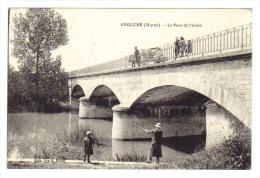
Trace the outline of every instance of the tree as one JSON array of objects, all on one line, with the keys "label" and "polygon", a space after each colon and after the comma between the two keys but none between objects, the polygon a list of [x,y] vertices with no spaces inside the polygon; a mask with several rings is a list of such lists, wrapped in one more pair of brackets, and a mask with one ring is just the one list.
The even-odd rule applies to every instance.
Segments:
[{"label": "tree", "polygon": [[[46,71],[48,71],[45,65],[50,65],[55,63],[51,57],[51,52],[59,47],[59,46],[66,45],[68,41],[67,28],[67,24],[65,19],[59,14],[52,9],[40,8],[30,8],[24,13],[26,14],[21,13],[13,18],[14,29],[13,30],[13,40],[11,40],[12,45],[13,43],[12,55],[18,59],[19,69],[25,82],[27,86],[26,89],[32,91],[31,95],[35,102],[37,108],[39,104],[38,100],[41,100],[41,96],[39,94],[40,88],[40,84],[46,76]],[[60,58],[56,59],[56,63],[60,63],[59,68],[61,64]]]},{"label": "tree", "polygon": [[19,104],[21,100],[21,96],[22,90],[21,84],[19,78],[20,80],[20,73],[17,71],[15,71],[14,67],[9,64],[8,67],[8,112],[14,111],[12,110],[15,109],[13,108],[21,106]]}]

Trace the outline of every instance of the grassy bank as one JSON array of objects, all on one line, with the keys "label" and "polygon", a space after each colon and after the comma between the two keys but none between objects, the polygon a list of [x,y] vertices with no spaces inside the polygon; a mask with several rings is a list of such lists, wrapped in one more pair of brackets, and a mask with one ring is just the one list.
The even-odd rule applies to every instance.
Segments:
[{"label": "grassy bank", "polygon": [[244,132],[234,134],[233,136],[226,138],[224,142],[208,150],[206,150],[189,155],[186,159],[177,162],[177,166],[182,169],[238,169],[250,169],[251,165],[251,133],[247,130],[242,131]]},{"label": "grassy bank", "polygon": [[[38,142],[33,156],[36,161],[39,159],[50,159],[55,161],[76,160],[83,160],[84,153],[84,149],[82,141],[86,132],[87,131],[91,129],[87,128],[80,127],[79,129],[76,129],[68,133],[67,130],[62,130],[54,135],[44,142]],[[93,135],[95,139],[95,146],[94,144],[95,154],[91,158],[98,159],[99,152],[101,152],[104,146],[103,144],[99,139],[99,138]]]},{"label": "grassy bank", "polygon": [[[70,149],[66,150],[71,153],[66,157],[64,154],[66,152],[62,152],[63,158],[58,160],[52,161],[50,157],[44,161],[40,160],[34,159],[34,162],[18,161],[8,161],[8,168],[13,169],[80,169],[219,169],[217,170],[229,169],[233,170],[240,169],[250,169],[251,165],[251,134],[248,132],[244,132],[242,133],[236,134],[228,138],[222,143],[210,149],[187,155],[185,159],[181,160],[174,160],[174,163],[170,163],[150,164],[145,163],[145,156],[136,154],[132,154],[116,155],[113,161],[95,161],[91,164],[87,164],[80,161],[72,161],[67,160],[72,154],[75,159],[75,154]],[[59,153],[59,149],[54,153]]]},{"label": "grassy bank", "polygon": [[[25,162],[21,161],[17,162],[13,161],[8,162],[8,168],[18,168],[39,169],[43,168],[48,169],[230,169],[234,170],[239,169],[250,169],[251,165],[251,133],[247,131],[228,137],[224,142],[209,149],[188,155],[182,160],[176,160],[172,163],[166,163],[158,165],[144,163],[146,159],[145,155],[134,154],[136,153],[130,154],[117,155],[111,160],[116,162],[119,164],[105,164],[101,163],[95,164],[84,164],[82,161],[83,151],[76,146],[81,139],[80,136],[82,131],[78,131],[67,138],[63,136],[56,138],[56,142],[50,141],[50,143],[41,146],[37,153],[35,152],[34,162]],[[65,160],[80,160],[76,163],[69,163]],[[100,160],[94,155],[91,160]],[[132,162],[135,164],[125,164],[125,162]],[[40,161],[40,159],[45,159],[48,161]],[[102,146],[96,149],[102,150]]]}]

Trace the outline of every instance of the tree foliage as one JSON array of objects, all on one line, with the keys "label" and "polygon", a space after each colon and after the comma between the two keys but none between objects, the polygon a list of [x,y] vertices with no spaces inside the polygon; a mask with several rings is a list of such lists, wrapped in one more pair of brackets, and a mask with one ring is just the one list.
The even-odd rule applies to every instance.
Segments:
[{"label": "tree foliage", "polygon": [[14,35],[12,42],[14,46],[13,51],[13,55],[19,59],[19,62],[23,63],[26,61],[30,60],[31,64],[36,67],[35,64],[35,60],[37,57],[41,60],[48,58],[53,50],[57,49],[60,45],[66,45],[68,41],[67,30],[67,24],[65,19],[63,19],[61,15],[57,13],[52,9],[33,8],[28,10],[25,14],[20,13],[19,16],[15,16],[13,20],[14,27],[13,31]]},{"label": "tree foliage", "polygon": [[[19,104],[26,105],[27,110],[33,110],[40,111],[45,110],[45,108],[57,101],[64,100],[68,92],[68,88],[66,79],[67,75],[61,67],[61,56],[57,56],[55,59],[51,56],[52,52],[60,46],[67,44],[68,40],[66,20],[59,14],[52,9],[40,8],[29,8],[25,13],[21,13],[13,18],[13,38],[11,41],[13,47],[12,50],[12,55],[18,59],[19,71],[15,72],[13,68],[9,67],[9,89],[10,97],[15,98],[13,93],[17,93],[19,100],[20,100]],[[21,91],[17,92],[16,84],[20,86]],[[15,80],[16,82],[10,82]]]}]

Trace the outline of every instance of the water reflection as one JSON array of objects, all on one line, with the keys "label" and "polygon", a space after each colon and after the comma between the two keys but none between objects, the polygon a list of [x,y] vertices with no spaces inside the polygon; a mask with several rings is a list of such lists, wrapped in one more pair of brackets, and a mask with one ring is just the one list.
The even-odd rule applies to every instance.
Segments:
[{"label": "water reflection", "polygon": [[[42,113],[18,113],[8,114],[8,157],[16,157],[33,158],[34,147],[38,141],[43,142],[50,140],[52,135],[62,132],[69,134],[74,133],[82,127],[93,131],[99,140],[100,145],[96,145],[94,149],[96,152],[95,159],[104,160],[110,160],[113,155],[118,154],[122,154],[128,152],[146,156],[150,146],[150,139],[135,141],[124,141],[112,140],[112,120],[92,119],[80,119],[77,112],[73,112],[69,113],[46,114]],[[207,112],[207,138],[205,134],[201,135],[164,138],[162,143],[163,161],[172,161],[183,158],[187,154],[193,153],[199,149],[205,149],[205,145],[210,146],[214,145],[214,140],[218,140],[219,137],[227,136],[232,133],[226,118],[224,118],[229,116],[223,114],[219,118],[219,112],[217,116],[213,111],[211,112]],[[217,134],[213,131],[219,130],[215,128],[224,128]],[[77,145],[79,150],[83,148],[82,144]],[[218,125],[214,124],[216,119],[218,121]],[[208,143],[206,145],[206,138]]]},{"label": "water reflection", "polygon": [[201,150],[205,149],[206,143],[206,134],[202,135],[184,136],[178,137],[164,138],[162,142],[162,144],[170,148],[186,153],[193,153],[198,151]]}]

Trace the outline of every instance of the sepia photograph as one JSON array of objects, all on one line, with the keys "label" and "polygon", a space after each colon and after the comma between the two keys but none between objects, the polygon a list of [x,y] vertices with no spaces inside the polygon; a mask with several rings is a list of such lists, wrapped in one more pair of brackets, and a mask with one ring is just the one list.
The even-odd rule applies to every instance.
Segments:
[{"label": "sepia photograph", "polygon": [[114,169],[207,170],[251,170],[252,146],[252,88],[253,10],[249,8],[78,8],[45,8],[41,7],[19,8],[8,8],[8,76],[7,98],[7,169]]}]

